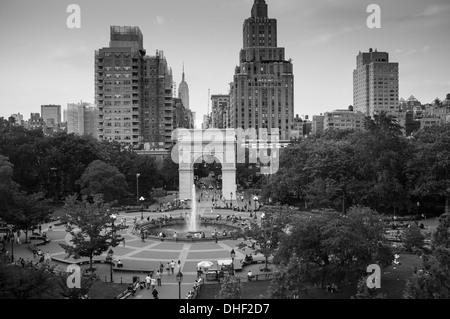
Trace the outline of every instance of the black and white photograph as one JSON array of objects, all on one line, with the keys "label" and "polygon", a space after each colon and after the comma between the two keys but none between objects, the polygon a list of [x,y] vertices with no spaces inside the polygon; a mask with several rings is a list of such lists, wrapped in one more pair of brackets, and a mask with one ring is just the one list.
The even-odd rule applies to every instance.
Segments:
[{"label": "black and white photograph", "polygon": [[35,0],[1,0],[0,5],[0,93],[0,299],[114,299],[146,300],[149,307],[164,305],[165,317],[277,316],[287,309],[293,314],[310,300],[407,299],[450,299],[450,1],[446,0],[165,0]]}]

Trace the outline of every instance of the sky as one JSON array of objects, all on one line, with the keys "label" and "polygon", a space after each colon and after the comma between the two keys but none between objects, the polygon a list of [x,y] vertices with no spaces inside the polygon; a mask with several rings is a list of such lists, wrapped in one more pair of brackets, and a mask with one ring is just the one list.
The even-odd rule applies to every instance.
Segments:
[{"label": "sky", "polygon": [[[190,107],[197,115],[198,128],[208,107],[208,88],[212,94],[228,94],[243,43],[242,29],[244,20],[250,17],[253,0],[94,0],[43,0],[35,1],[13,0],[0,0],[0,68],[2,72],[0,79],[0,116],[7,117],[20,111],[26,121],[32,112],[40,112],[41,104],[60,104],[64,110],[68,104],[82,101],[94,103],[94,51],[109,45],[109,25],[139,26],[144,36],[144,47],[149,55],[154,55],[157,49],[163,51],[178,87],[181,80],[183,62],[190,93]],[[310,116],[332,110],[346,108],[353,103],[353,84],[352,73],[356,66],[356,57],[360,51],[367,52],[371,48],[390,53],[390,62],[399,62],[399,96],[407,99],[411,94],[423,103],[429,103],[437,97],[443,99],[450,90],[450,43],[448,36],[450,29],[450,0],[301,0],[265,0],[269,8],[269,17],[277,19],[278,31],[278,46],[285,48],[286,59],[292,58],[294,70],[294,114]],[[71,3],[79,5],[81,12],[80,29],[67,28],[68,8]],[[378,4],[381,10],[381,28],[368,28],[367,20],[371,13],[366,10],[370,4]]]}]

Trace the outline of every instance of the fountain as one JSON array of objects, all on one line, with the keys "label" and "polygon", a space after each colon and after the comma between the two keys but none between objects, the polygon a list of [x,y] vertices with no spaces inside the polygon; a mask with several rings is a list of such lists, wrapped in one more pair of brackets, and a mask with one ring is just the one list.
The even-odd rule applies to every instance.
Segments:
[{"label": "fountain", "polygon": [[[210,240],[215,240],[213,233],[217,232],[222,235],[225,230],[227,234],[239,230],[239,226],[226,223],[218,223],[215,221],[205,221],[199,222],[198,218],[196,188],[194,183],[192,189],[191,208],[186,217],[176,218],[172,221],[169,220],[165,226],[161,227],[161,225],[150,222],[143,226],[144,229],[151,230],[157,239],[162,230],[162,232],[171,239],[176,231],[178,240],[193,240],[195,238],[199,239],[201,235],[206,236],[201,239]],[[223,235],[222,237],[227,237]]]},{"label": "fountain", "polygon": [[190,214],[188,215],[187,230],[188,232],[192,233],[196,233],[197,231],[197,206],[196,189],[195,184],[193,184],[192,189],[192,204]]}]

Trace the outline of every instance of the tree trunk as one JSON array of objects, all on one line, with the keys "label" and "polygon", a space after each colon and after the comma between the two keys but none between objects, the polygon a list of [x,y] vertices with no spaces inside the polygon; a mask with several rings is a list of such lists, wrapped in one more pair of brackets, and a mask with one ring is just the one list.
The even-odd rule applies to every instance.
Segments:
[{"label": "tree trunk", "polygon": [[24,231],[25,231],[25,243],[28,243],[28,227],[26,227]]},{"label": "tree trunk", "polygon": [[327,273],[326,268],[325,268],[323,272],[321,286],[322,289],[324,289],[324,284],[326,273]]},{"label": "tree trunk", "polygon": [[344,191],[342,198],[342,214],[344,215],[346,214],[345,199],[345,193]]},{"label": "tree trunk", "polygon": [[445,213],[448,214],[450,213],[450,197],[448,196],[446,196],[445,207]]},{"label": "tree trunk", "polygon": [[93,266],[93,256],[88,257],[90,258],[90,269],[92,272]]}]

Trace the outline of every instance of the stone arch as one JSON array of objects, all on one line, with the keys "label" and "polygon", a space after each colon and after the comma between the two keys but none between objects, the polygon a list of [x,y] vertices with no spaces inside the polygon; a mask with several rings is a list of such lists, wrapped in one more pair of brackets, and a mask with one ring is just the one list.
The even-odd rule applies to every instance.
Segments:
[{"label": "stone arch", "polygon": [[[194,179],[194,163],[201,157],[211,155],[215,157],[222,166],[222,194],[225,199],[236,199],[236,142],[234,138],[235,134],[230,134],[229,130],[214,130],[188,130],[190,134],[191,139],[183,139],[178,142],[178,147],[184,151],[179,153],[179,199],[192,199],[192,187]],[[215,133],[219,134],[221,132],[223,139],[212,140],[203,138],[206,134],[210,135]],[[188,133],[184,130],[184,134]],[[215,152],[211,153],[211,149]]]}]

